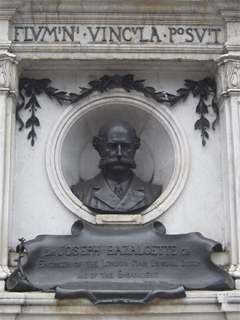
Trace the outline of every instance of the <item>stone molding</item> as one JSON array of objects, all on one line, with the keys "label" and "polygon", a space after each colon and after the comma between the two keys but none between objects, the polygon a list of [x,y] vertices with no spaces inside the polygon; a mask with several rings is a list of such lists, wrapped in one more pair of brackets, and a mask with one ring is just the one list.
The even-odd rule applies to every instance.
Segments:
[{"label": "stone molding", "polygon": [[96,316],[100,319],[111,319],[111,317],[116,317],[116,313],[120,317],[144,316],[152,318],[152,316],[157,317],[161,316],[161,319],[169,319],[170,314],[175,318],[185,319],[188,316],[194,319],[209,319],[223,319],[221,313],[225,313],[227,320],[238,320],[240,309],[240,295],[239,291],[227,291],[223,292],[209,291],[198,292],[196,291],[186,291],[187,297],[182,299],[163,300],[155,299],[144,306],[129,305],[127,306],[122,304],[116,305],[95,305],[86,299],[82,299],[56,300],[53,293],[41,293],[35,292],[27,293],[16,293],[4,292],[0,297],[0,312],[6,320],[16,315],[20,315],[21,318],[25,316],[33,319],[41,313],[41,319],[48,319],[49,316],[54,317],[89,316]]},{"label": "stone molding", "polygon": [[217,93],[218,103],[220,110],[224,107],[223,100],[232,97],[236,97],[236,98],[240,96],[240,55],[227,54],[215,59],[216,64],[217,62],[218,69],[217,71],[218,77],[216,77],[217,83],[217,88],[218,92]]},{"label": "stone molding", "polygon": [[[96,45],[92,46],[85,46],[82,50],[75,46],[66,45],[60,49],[60,47],[56,45],[45,44],[40,47],[38,46],[36,59],[43,60],[52,59],[53,57],[57,60],[63,59],[68,60],[74,59],[79,60],[105,60],[113,58],[121,60],[133,60],[137,61],[158,60],[160,56],[162,61],[176,60],[187,61],[191,60],[200,61],[207,61],[216,59],[217,57],[225,52],[224,46],[220,45],[217,48],[213,46],[208,46],[205,48],[190,46],[189,47],[180,45],[178,46],[168,46],[154,49],[147,47],[133,48],[129,48],[126,46],[118,47],[117,49],[108,45],[104,47]],[[33,50],[34,46],[30,44],[25,45],[11,45],[12,51],[21,57],[21,59],[31,59],[34,53]]]},{"label": "stone molding", "polygon": [[238,89],[240,89],[240,56],[224,55],[226,56],[221,57],[215,61],[218,63],[221,82],[220,83],[220,87],[219,89],[221,90],[222,94],[232,91],[234,91],[238,92]]},{"label": "stone molding", "polygon": [[0,92],[4,91],[16,95],[18,91],[18,73],[17,66],[19,61],[16,55],[9,53],[0,54]]},{"label": "stone molding", "polygon": [[14,107],[17,101],[16,94],[18,83],[17,59],[15,55],[5,53],[0,55],[0,108],[1,106],[0,115],[0,126],[1,130],[0,141],[0,162],[1,166],[0,173],[0,230],[1,237],[0,242],[0,280],[5,279],[9,273],[8,266],[8,233],[9,219],[11,211],[12,189],[12,168],[14,129]]},{"label": "stone molding", "polygon": [[[22,1],[16,0],[10,5],[19,13],[24,22],[25,17],[37,19],[45,17],[46,22],[46,13],[48,13],[47,18],[53,22],[55,18],[58,22],[62,19],[66,20],[68,16],[71,17],[71,21],[73,21],[75,17],[78,21],[85,16],[88,20],[95,17],[98,19],[93,21],[95,22],[102,18],[102,16],[110,16],[106,18],[119,18],[119,13],[121,13],[121,21],[125,18],[125,14],[131,21],[132,15],[139,18],[139,20],[144,17],[145,23],[148,19],[151,23],[159,17],[166,19],[164,20],[169,22],[169,17],[172,17],[172,21],[180,20],[181,15],[186,16],[186,19],[193,21],[197,19],[202,22],[204,17],[213,19],[218,12],[213,3],[201,0],[196,3],[192,2],[190,6],[188,1],[180,1],[174,0],[170,2],[164,1],[128,1],[124,0],[120,2],[112,1],[111,0],[98,2],[90,0],[91,1],[79,1],[73,0],[60,2],[55,0],[48,1],[47,4],[40,1]],[[5,0],[2,0],[1,6],[2,10],[9,8],[9,2]],[[16,13],[13,19],[17,19]],[[83,16],[78,16],[80,12]]]},{"label": "stone molding", "polygon": [[226,207],[225,212],[226,226],[229,225],[229,232],[231,239],[230,256],[231,264],[229,271],[235,278],[240,278],[240,247],[239,243],[240,225],[240,201],[239,197],[240,187],[240,168],[239,166],[240,150],[239,142],[240,130],[240,56],[238,55],[227,54],[218,58],[216,61],[218,65],[218,78],[217,76],[219,90],[218,95],[219,100],[218,104],[220,109],[221,132],[222,146],[222,161],[223,183],[223,189]]},{"label": "stone molding", "polygon": [[226,21],[235,21],[239,22],[240,6],[240,4],[238,0],[213,0],[213,2],[218,9],[221,15],[224,19]]}]

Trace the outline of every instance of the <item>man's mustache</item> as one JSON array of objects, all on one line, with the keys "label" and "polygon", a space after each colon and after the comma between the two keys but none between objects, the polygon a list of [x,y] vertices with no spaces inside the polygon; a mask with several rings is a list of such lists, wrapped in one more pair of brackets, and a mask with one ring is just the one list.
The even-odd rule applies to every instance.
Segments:
[{"label": "man's mustache", "polygon": [[136,167],[136,163],[134,159],[130,159],[126,158],[123,157],[119,159],[115,158],[108,158],[104,157],[106,158],[101,158],[101,159],[98,166],[99,169],[102,169],[109,165],[122,164],[126,165],[130,168],[135,169]]}]

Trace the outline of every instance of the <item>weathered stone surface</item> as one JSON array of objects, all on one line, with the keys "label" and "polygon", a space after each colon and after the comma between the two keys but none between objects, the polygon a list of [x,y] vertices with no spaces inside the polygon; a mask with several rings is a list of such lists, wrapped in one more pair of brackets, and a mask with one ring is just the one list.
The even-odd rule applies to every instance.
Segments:
[{"label": "weathered stone surface", "polygon": [[[14,250],[18,237],[25,235],[29,240],[42,233],[67,234],[65,226],[73,223],[76,218],[69,206],[63,205],[55,195],[46,176],[46,166],[44,156],[49,133],[54,125],[62,115],[64,106],[59,108],[55,102],[41,96],[41,132],[34,150],[26,144],[27,130],[20,134],[14,131],[14,111],[17,104],[17,89],[11,84],[18,83],[19,77],[50,78],[56,87],[75,92],[82,86],[108,72],[125,74],[131,72],[139,79],[146,79],[148,85],[157,89],[175,92],[187,79],[201,79],[206,76],[214,77],[218,84],[218,104],[220,108],[220,124],[211,136],[209,146],[204,149],[196,142],[199,132],[193,132],[192,125],[196,118],[191,101],[185,100],[183,108],[170,108],[184,130],[188,140],[191,159],[189,177],[180,198],[172,194],[171,206],[165,204],[163,209],[154,208],[155,213],[146,220],[143,216],[130,220],[137,224],[147,222],[161,214],[170,234],[197,231],[224,244],[224,259],[219,251],[218,263],[228,269],[234,277],[240,277],[239,244],[240,225],[239,194],[239,51],[239,0],[183,1],[97,1],[55,0],[45,1],[1,0],[0,40],[2,69],[1,76],[1,103],[0,118],[1,144],[0,217],[1,246],[0,251],[0,290],[4,287],[3,280],[9,273],[8,250]],[[140,308],[119,306],[103,306],[99,308],[84,299],[58,302],[50,293],[18,293],[2,292],[0,296],[1,304],[0,312],[3,319],[49,319],[50,315],[55,319],[65,318],[74,319],[80,315],[82,319],[96,316],[100,319],[119,319],[137,317],[151,319],[161,316],[161,319],[239,319],[239,280],[236,280],[236,291],[218,293],[213,291],[187,292],[187,299],[150,302],[152,306]],[[124,27],[144,27],[142,38],[151,40],[152,29],[155,25],[161,42],[154,35],[153,42],[140,42],[141,28],[135,34]],[[21,61],[14,72],[5,74],[6,61]],[[110,43],[110,26],[117,32],[121,26],[121,42],[111,33],[116,43]],[[108,42],[96,43],[103,34],[103,27],[107,27]],[[213,43],[214,31],[208,36],[209,29],[220,29],[218,36],[219,43]],[[60,27],[62,33],[53,34],[44,33],[47,26],[51,32],[54,26]],[[16,27],[22,27],[20,41],[13,41]],[[71,26],[75,27],[74,43],[63,27],[72,32]],[[42,25],[38,42],[28,40],[34,37],[31,26],[36,35]],[[92,131],[93,127],[90,113],[84,115]],[[97,26],[101,27],[94,43],[89,28],[95,36]],[[107,218],[98,216],[96,223],[106,223]],[[112,116],[107,106],[101,117]],[[201,43],[194,28],[202,38],[205,27],[207,29]],[[77,205],[75,212],[82,214],[83,208]],[[135,111],[129,117],[138,122]],[[109,223],[119,223],[119,218],[113,218]],[[194,42],[185,42],[192,39],[187,30],[194,35]],[[163,162],[160,151],[156,158]],[[131,41],[124,41],[123,32],[126,39],[133,36]],[[89,133],[83,123],[84,130],[83,135]],[[171,28],[173,42],[170,42],[170,32]],[[64,190],[61,198],[67,198]],[[69,157],[72,162],[77,155]],[[130,223],[126,220],[120,222],[124,224]],[[102,119],[98,113],[97,121]],[[155,162],[155,171],[159,172]],[[152,137],[157,140],[159,135]]]}]

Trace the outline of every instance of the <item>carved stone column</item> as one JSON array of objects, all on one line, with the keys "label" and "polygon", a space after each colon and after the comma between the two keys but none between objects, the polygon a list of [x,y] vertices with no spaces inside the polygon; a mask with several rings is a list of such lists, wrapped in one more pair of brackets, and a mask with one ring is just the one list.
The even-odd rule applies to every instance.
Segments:
[{"label": "carved stone column", "polygon": [[2,280],[6,278],[9,272],[8,267],[8,251],[9,225],[9,220],[11,211],[12,189],[12,182],[13,152],[14,131],[15,123],[15,109],[17,101],[16,98],[16,90],[18,81],[17,70],[17,63],[16,56],[6,52],[0,54],[0,290],[3,289],[4,282]]},{"label": "carved stone column", "polygon": [[225,201],[225,223],[224,228],[226,231],[226,239],[230,239],[229,248],[231,265],[229,270],[233,276],[240,278],[240,55],[229,55],[229,54],[219,58],[217,62],[218,64],[218,82],[219,96],[221,139],[221,154],[223,173],[223,194]]}]

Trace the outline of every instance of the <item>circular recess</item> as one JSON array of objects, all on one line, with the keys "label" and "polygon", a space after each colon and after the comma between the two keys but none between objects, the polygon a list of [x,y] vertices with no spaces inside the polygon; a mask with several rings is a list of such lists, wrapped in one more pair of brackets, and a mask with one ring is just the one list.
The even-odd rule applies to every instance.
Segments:
[{"label": "circular recess", "polygon": [[142,223],[146,223],[158,217],[170,207],[178,198],[186,182],[189,169],[189,150],[187,140],[183,130],[172,112],[165,106],[143,96],[139,93],[133,93],[129,94],[122,90],[115,90],[102,94],[94,94],[80,102],[69,107],[63,113],[55,124],[50,134],[46,151],[46,165],[50,182],[55,193],[66,207],[77,216],[91,223],[96,223],[96,216],[75,197],[71,191],[71,185],[75,184],[80,180],[87,180],[93,178],[99,171],[97,166],[100,159],[98,154],[91,145],[92,137],[97,134],[100,127],[111,120],[123,120],[129,122],[136,130],[141,139],[141,145],[135,156],[137,166],[135,172],[142,180],[163,185],[163,191],[159,198],[149,207],[141,213],[142,217]]}]

